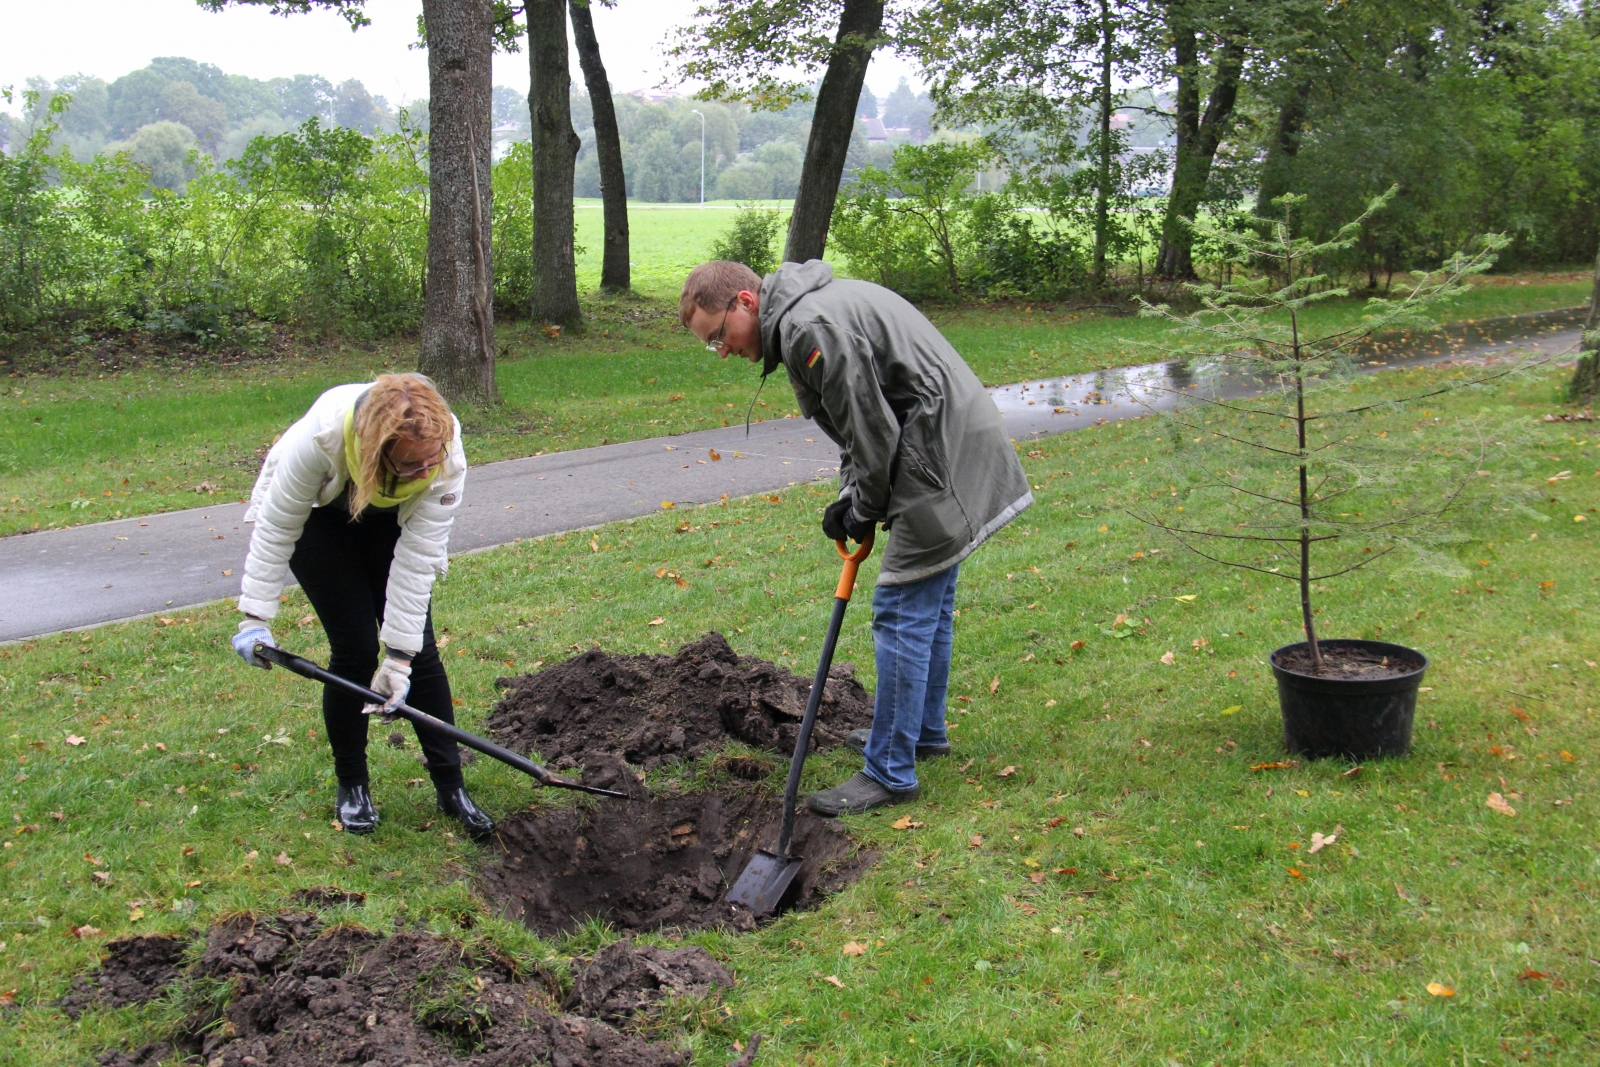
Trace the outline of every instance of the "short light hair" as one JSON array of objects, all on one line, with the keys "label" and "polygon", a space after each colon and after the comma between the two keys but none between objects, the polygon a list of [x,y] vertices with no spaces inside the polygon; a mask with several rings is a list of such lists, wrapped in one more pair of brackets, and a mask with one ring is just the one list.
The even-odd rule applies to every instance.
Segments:
[{"label": "short light hair", "polygon": [[694,268],[685,279],[680,301],[680,323],[687,327],[696,307],[709,312],[719,311],[731,303],[740,291],[759,293],[763,280],[747,265],[735,261],[719,260],[704,263]]}]

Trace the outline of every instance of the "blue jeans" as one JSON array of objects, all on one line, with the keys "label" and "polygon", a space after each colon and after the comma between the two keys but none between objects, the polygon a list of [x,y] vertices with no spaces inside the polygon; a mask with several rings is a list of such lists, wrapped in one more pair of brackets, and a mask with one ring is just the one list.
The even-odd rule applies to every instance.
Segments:
[{"label": "blue jeans", "polygon": [[915,753],[917,745],[947,745],[945,709],[952,650],[954,600],[959,566],[917,582],[876,587],[873,599],[873,631],[877,677],[877,688],[871,736],[865,751],[865,774],[893,792],[916,788]]}]

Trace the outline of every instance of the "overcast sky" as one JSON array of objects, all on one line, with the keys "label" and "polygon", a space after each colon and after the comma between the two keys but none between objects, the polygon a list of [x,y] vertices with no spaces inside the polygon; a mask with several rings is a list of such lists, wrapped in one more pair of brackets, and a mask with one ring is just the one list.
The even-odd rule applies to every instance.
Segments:
[{"label": "overcast sky", "polygon": [[[30,75],[54,79],[79,72],[112,81],[160,56],[180,56],[216,65],[225,71],[262,79],[316,73],[337,83],[352,77],[395,104],[428,95],[426,54],[411,49],[421,0],[366,0],[372,24],[353,33],[342,19],[327,12],[277,18],[259,9],[235,8],[216,15],[200,9],[193,0],[0,0],[0,84],[22,88]],[[668,75],[663,44],[674,27],[687,22],[698,0],[619,0],[615,8],[593,7],[596,30],[612,85],[623,92],[660,86]],[[881,96],[892,90],[900,77],[915,74],[905,62],[887,57],[874,61],[866,83]],[[526,53],[495,57],[495,82],[527,91]],[[582,84],[575,56],[572,65],[574,80]]]}]

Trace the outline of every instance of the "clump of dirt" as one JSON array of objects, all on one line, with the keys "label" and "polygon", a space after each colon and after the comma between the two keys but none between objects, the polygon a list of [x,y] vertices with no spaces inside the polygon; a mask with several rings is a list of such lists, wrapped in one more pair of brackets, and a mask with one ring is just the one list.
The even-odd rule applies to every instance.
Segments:
[{"label": "clump of dirt", "polygon": [[149,935],[114,940],[106,944],[107,955],[100,970],[91,975],[76,977],[72,990],[60,1002],[60,1007],[70,1017],[76,1019],[90,1006],[116,1008],[145,1002],[154,998],[179,975],[189,939],[173,935]]},{"label": "clump of dirt", "polygon": [[[142,1067],[174,1054],[201,1056],[209,1067],[312,1067],[347,1062],[433,1067],[493,1067],[546,1064],[567,1067],[684,1067],[688,1054],[664,1042],[650,1042],[598,1019],[562,1012],[555,1002],[556,984],[544,974],[521,975],[512,961],[489,951],[425,933],[403,932],[388,936],[349,926],[324,927],[312,913],[292,913],[271,918],[237,915],[211,928],[201,958],[183,973],[175,973],[151,989],[154,996],[186,983],[203,992],[206,982],[228,981],[232,994],[226,1004],[191,1017],[170,1040],[128,1052],[112,1050],[99,1057],[103,1067]],[[663,965],[665,975],[682,975],[675,989],[694,990],[704,968]],[[618,986],[608,977],[578,976],[579,986],[601,990]],[[638,1003],[651,1003],[639,980]],[[600,955],[621,961],[627,950]],[[106,966],[114,970],[122,957],[112,956]]]},{"label": "clump of dirt", "polygon": [[[644,799],[642,786],[628,774],[616,775],[614,757],[584,780],[631,788],[634,799],[512,815],[501,823],[495,835],[505,850],[480,872],[479,891],[499,903],[504,913],[546,936],[569,931],[596,917],[621,930],[726,928],[746,932],[756,926],[750,911],[726,902],[727,893],[758,847],[775,848],[782,806],[777,799],[747,787]],[[860,877],[876,860],[876,853],[861,852],[839,823],[800,810],[790,850],[805,860],[781,908],[809,908]]]},{"label": "clump of dirt", "polygon": [[[614,656],[596,648],[533,674],[499,679],[496,684],[509,690],[488,716],[486,727],[504,745],[522,753],[536,752],[558,770],[587,765],[598,754],[612,754],[647,770],[663,764],[695,759],[737,740],[758,748],[791,755],[812,683],[769,661],[737,655],[720,633],[713,632],[670,655]],[[850,730],[871,725],[873,700],[854,676],[854,664],[838,663],[830,671],[812,740],[813,751],[843,744]]]},{"label": "clump of dirt", "polygon": [[602,949],[579,973],[562,1009],[622,1026],[653,1015],[660,1002],[669,997],[703,998],[734,984],[732,973],[701,946],[689,946],[672,949],[636,944],[625,938]]},{"label": "clump of dirt", "polygon": [[361,892],[345,891],[335,885],[306,887],[293,891],[288,898],[292,901],[302,905],[313,907],[360,906],[364,903],[366,894]]}]

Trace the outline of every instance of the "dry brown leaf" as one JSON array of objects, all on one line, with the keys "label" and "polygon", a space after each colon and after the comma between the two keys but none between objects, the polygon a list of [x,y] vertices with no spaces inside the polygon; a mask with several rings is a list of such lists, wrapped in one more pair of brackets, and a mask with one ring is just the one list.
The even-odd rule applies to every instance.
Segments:
[{"label": "dry brown leaf", "polygon": [[86,743],[87,738],[74,734],[69,734],[65,740],[66,744],[76,747]]},{"label": "dry brown leaf", "polygon": [[1167,665],[1171,665],[1175,663],[1175,654],[1169,650],[1160,657],[1160,663]]},{"label": "dry brown leaf", "polygon": [[665,621],[663,617],[657,616],[648,623],[649,626],[656,626],[663,625]]},{"label": "dry brown leaf", "polygon": [[823,980],[841,989],[845,988],[844,984],[836,975],[827,975]]},{"label": "dry brown leaf", "polygon": [[1044,882],[1046,878],[1045,874],[1041,872],[1035,872],[1028,875],[1030,882],[1036,884],[1040,884]]},{"label": "dry brown leaf", "polygon": [[898,830],[907,830],[925,827],[925,822],[914,821],[908,816],[903,816],[890,825],[892,828]]},{"label": "dry brown leaf", "polygon": [[1437,982],[1429,982],[1426,988],[1428,992],[1435,997],[1452,997],[1456,995],[1454,989]]},{"label": "dry brown leaf", "polygon": [[998,776],[1003,778],[1012,776],[1017,772],[1017,768],[1013,765],[1009,765],[998,772]]},{"label": "dry brown leaf", "polygon": [[709,458],[713,461],[721,461],[722,455],[713,448],[708,450]]},{"label": "dry brown leaf", "polygon": [[73,937],[81,939],[83,938],[92,937],[101,933],[100,929],[91,925],[87,924],[70,928]]},{"label": "dry brown leaf", "polygon": [[1267,770],[1286,769],[1293,768],[1299,766],[1299,761],[1289,760],[1283,761],[1262,762],[1251,765],[1250,770],[1254,772],[1258,772]]},{"label": "dry brown leaf", "polygon": [[1508,816],[1516,816],[1516,811],[1500,792],[1491,792],[1486,799],[1485,805],[1492,810]]},{"label": "dry brown leaf", "polygon": [[990,683],[989,688],[991,695],[995,694],[999,688],[1000,682],[998,675],[996,675]]},{"label": "dry brown leaf", "polygon": [[984,838],[982,834],[974,834],[969,837],[969,847],[974,848],[978,848],[982,846]]},{"label": "dry brown leaf", "polygon": [[278,865],[285,866],[291,865],[293,861],[289,855],[284,851],[280,851],[280,853],[275,857],[273,862]]},{"label": "dry brown leaf", "polygon": [[1334,833],[1325,836],[1319,832],[1313,832],[1311,836],[1311,845],[1309,849],[1309,854],[1315,854],[1328,845],[1332,844],[1338,840],[1339,834],[1337,828]]},{"label": "dry brown leaf", "polygon": [[865,945],[852,940],[846,943],[841,952],[847,956],[858,957],[864,955],[867,950]]}]

